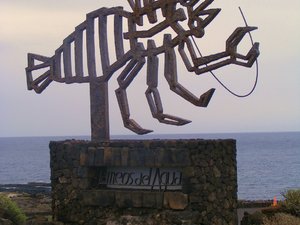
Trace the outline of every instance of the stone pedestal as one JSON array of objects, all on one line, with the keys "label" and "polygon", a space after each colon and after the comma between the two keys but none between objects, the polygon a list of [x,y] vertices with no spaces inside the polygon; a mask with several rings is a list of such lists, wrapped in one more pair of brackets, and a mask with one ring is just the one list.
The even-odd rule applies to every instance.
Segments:
[{"label": "stone pedestal", "polygon": [[85,224],[89,225],[106,224],[147,224],[172,225],[176,224],[205,225],[237,225],[237,181],[236,158],[236,144],[234,140],[130,140],[105,142],[101,143],[71,140],[66,141],[50,143],[51,157],[51,174],[53,205],[53,215],[55,220],[69,224]]}]

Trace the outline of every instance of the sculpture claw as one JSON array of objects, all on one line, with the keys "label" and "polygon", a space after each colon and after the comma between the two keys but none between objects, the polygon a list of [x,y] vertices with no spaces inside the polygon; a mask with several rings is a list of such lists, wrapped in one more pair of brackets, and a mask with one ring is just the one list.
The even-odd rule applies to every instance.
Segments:
[{"label": "sculpture claw", "polygon": [[192,121],[181,118],[174,116],[166,114],[161,114],[157,116],[157,118],[159,121],[159,122],[172,125],[181,126],[185,125],[191,122],[192,122]]},{"label": "sculpture claw", "polygon": [[137,122],[132,119],[128,119],[124,125],[124,126],[137,134],[142,135],[153,132],[153,130],[150,130],[142,128]]},{"label": "sculpture claw", "polygon": [[201,95],[200,97],[198,106],[205,107],[207,107],[215,91],[214,87],[213,89],[212,87],[211,89]]},{"label": "sculpture claw", "polygon": [[259,48],[259,43],[257,42],[256,41],[251,49],[250,48],[249,55],[253,55],[257,58],[258,57],[260,53]]},{"label": "sculpture claw", "polygon": [[238,27],[227,40],[226,43],[226,51],[231,54],[234,55],[236,54],[236,50],[238,45],[246,34],[252,31],[257,29],[257,27],[252,27],[248,26],[246,27]]}]

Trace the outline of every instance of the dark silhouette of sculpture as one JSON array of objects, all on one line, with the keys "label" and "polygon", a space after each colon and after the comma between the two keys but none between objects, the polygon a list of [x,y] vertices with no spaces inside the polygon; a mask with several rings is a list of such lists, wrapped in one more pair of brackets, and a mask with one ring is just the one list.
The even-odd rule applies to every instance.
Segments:
[{"label": "dark silhouette of sculpture", "polygon": [[[92,140],[109,140],[108,93],[107,83],[117,70],[122,71],[117,78],[120,87],[115,91],[125,127],[138,134],[145,134],[152,131],[143,128],[131,118],[126,91],[127,88],[147,62],[147,85],[146,96],[152,115],[162,123],[177,125],[184,125],[191,121],[163,113],[163,105],[157,88],[158,78],[158,55],[163,54],[165,58],[164,75],[169,85],[171,90],[196,106],[206,107],[216,89],[211,89],[204,93],[198,98],[179,83],[177,77],[176,55],[175,50],[176,47],[188,71],[199,75],[230,64],[235,64],[247,67],[251,67],[259,55],[259,44],[255,43],[246,55],[239,54],[236,48],[245,35],[258,28],[246,26],[237,28],[229,37],[226,42],[226,47],[224,51],[213,55],[198,57],[192,41],[192,37],[199,38],[204,37],[204,30],[221,10],[207,7],[215,0],[142,0],[128,0],[132,12],[125,11],[122,7],[102,8],[87,14],[85,21],[76,27],[74,32],[69,35],[55,52],[54,56],[49,57],[28,53],[28,67],[26,68],[28,89],[40,93],[53,81],[64,83],[90,83],[91,112]],[[110,16],[114,18],[115,53],[109,51],[107,36],[108,29],[107,20]],[[172,29],[176,35],[165,33],[162,46],[156,46],[155,40],[151,39],[157,34],[167,29]],[[99,41],[99,49],[102,67],[102,71],[96,70],[95,41]],[[86,51],[88,75],[84,75],[83,50]],[[43,68],[47,70],[41,76],[34,78],[32,73]],[[151,27],[146,30],[143,26],[143,19],[148,19]],[[157,13],[160,9],[163,17],[162,22],[158,22]],[[95,22],[97,18],[99,33],[97,39],[95,33]],[[125,52],[124,47],[124,41],[129,41],[130,49]],[[123,25],[124,19],[128,25],[128,32],[124,32]],[[117,60],[110,63],[110,54],[115,54]],[[180,25],[184,20],[188,23],[188,30]],[[148,39],[147,46],[139,41],[143,39]],[[86,46],[82,44],[85,34]]]}]

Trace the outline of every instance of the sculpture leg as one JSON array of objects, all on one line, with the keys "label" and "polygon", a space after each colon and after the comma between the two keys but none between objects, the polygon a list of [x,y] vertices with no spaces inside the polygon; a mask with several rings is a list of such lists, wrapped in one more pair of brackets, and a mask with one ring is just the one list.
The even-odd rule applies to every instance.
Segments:
[{"label": "sculpture leg", "polygon": [[159,122],[167,124],[180,126],[183,125],[190,123],[192,121],[175,116],[163,113],[162,103],[160,98],[159,91],[158,92],[157,88],[151,88],[149,87],[146,92],[146,95],[153,117],[159,120]]},{"label": "sculpture leg", "polygon": [[[147,82],[148,88],[146,92],[145,92],[151,112],[154,118],[158,119],[160,121],[159,122],[167,124],[175,125],[179,126],[180,125],[184,125],[191,122],[192,121],[187,120],[174,116],[166,114],[163,113],[163,108],[162,103],[159,92],[157,88],[158,84],[158,57],[154,55],[150,55],[149,57],[148,55],[147,68]],[[149,42],[148,40],[148,49],[150,50],[155,47],[155,45],[154,41],[150,40]]]},{"label": "sculpture leg", "polygon": [[178,84],[177,71],[176,56],[175,52],[173,48],[169,47],[171,41],[170,37],[166,35],[164,40],[164,44],[167,48],[165,55],[165,77],[169,84],[171,90],[193,104],[200,107],[207,107],[208,103],[209,103],[211,98],[214,93],[215,89],[211,89],[201,95],[200,98],[197,97],[189,91],[179,83]]},{"label": "sculpture leg", "polygon": [[122,117],[123,121],[125,127],[138,134],[143,135],[141,134],[146,134],[152,132],[152,130],[143,129],[137,122],[132,119],[130,119],[130,113],[127,95],[126,89],[142,68],[145,63],[145,59],[141,58],[143,59],[136,60],[138,59],[132,59],[122,72],[118,78],[119,88],[115,91],[117,98]]}]

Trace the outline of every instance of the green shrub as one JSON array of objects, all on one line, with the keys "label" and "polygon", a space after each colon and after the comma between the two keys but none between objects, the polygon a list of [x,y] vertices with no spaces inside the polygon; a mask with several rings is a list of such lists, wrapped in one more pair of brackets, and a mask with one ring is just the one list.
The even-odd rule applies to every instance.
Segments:
[{"label": "green shrub", "polygon": [[290,214],[294,215],[298,217],[300,217],[300,189],[296,190],[289,190],[282,194],[284,198],[284,200],[281,204],[281,206],[284,210],[286,212]]},{"label": "green shrub", "polygon": [[300,218],[298,218],[289,214],[282,213],[278,213],[273,216],[269,218],[267,217],[264,218],[263,221],[262,225],[299,225],[300,223]]},{"label": "green shrub", "polygon": [[15,225],[19,225],[24,224],[26,220],[26,216],[25,215],[17,205],[15,202],[14,202],[9,198],[4,195],[1,195],[0,193],[0,210],[3,214],[5,218],[11,220]]}]

